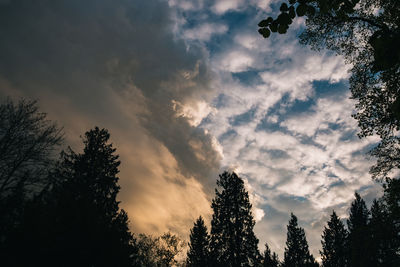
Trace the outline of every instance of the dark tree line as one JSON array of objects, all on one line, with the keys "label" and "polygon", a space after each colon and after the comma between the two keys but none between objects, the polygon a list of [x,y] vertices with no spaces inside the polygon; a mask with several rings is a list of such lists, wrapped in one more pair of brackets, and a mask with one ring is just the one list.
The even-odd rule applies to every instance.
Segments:
[{"label": "dark tree line", "polygon": [[[270,37],[272,31],[285,34],[296,17],[306,16],[306,28],[300,35],[300,42],[316,50],[327,48],[344,57],[347,63],[352,65],[349,83],[352,98],[356,100],[356,112],[353,116],[358,122],[360,138],[376,134],[380,137],[380,143],[369,152],[378,160],[370,169],[373,179],[383,182],[384,196],[374,202],[369,212],[359,195],[356,199],[352,205],[348,222],[348,232],[341,230],[340,238],[334,238],[333,233],[343,229],[335,216],[331,217],[330,228],[324,230],[324,237],[329,239],[323,245],[324,251],[330,247],[338,249],[337,244],[342,243],[341,248],[346,247],[350,251],[345,265],[343,257],[332,260],[340,255],[321,255],[326,266],[400,266],[399,258],[400,218],[400,182],[397,171],[400,167],[400,74],[400,0],[289,0],[280,4],[280,14],[275,18],[269,17],[259,22],[259,33],[265,38]],[[344,233],[348,237],[343,239]]]},{"label": "dark tree line", "polygon": [[110,142],[110,135],[107,130],[96,127],[86,132],[82,139],[84,147],[80,154],[70,148],[60,152],[63,134],[61,129],[46,119],[46,114],[39,112],[35,101],[21,100],[17,105],[8,99],[4,104],[0,104],[0,266],[83,266],[172,266],[175,262],[175,256],[182,249],[181,242],[176,236],[168,233],[156,238],[142,234],[136,237],[129,230],[127,213],[119,207],[117,196],[119,192],[118,177],[120,161],[115,149]]},{"label": "dark tree line", "polygon": [[[277,254],[272,252],[266,243],[263,255],[258,251],[258,240],[253,233],[254,221],[251,211],[251,206],[242,179],[235,174],[224,172],[220,177],[217,184],[223,191],[216,190],[216,196],[212,203],[213,214],[211,222],[211,233],[209,234],[203,218],[199,217],[191,230],[189,248],[187,255],[187,266],[228,266],[232,267],[243,266],[294,267],[315,267],[320,266],[310,252],[304,229],[298,225],[298,218],[292,212],[287,228],[287,238],[283,262],[279,261]],[[320,252],[323,267],[391,267],[400,266],[400,245],[397,215],[400,204],[398,195],[394,200],[392,193],[385,189],[384,195],[381,199],[375,200],[369,210],[359,194],[355,192],[355,198],[350,207],[347,227],[337,215],[334,210],[323,231],[321,240],[322,248]]]},{"label": "dark tree line", "polygon": [[[47,120],[45,114],[39,112],[35,102],[21,100],[17,105],[9,100],[0,106],[0,148],[3,152],[0,157],[2,191],[0,191],[0,259],[3,266],[175,266],[179,264],[175,256],[184,249],[182,242],[170,232],[156,238],[143,234],[135,235],[130,232],[128,215],[119,205],[117,198],[120,188],[118,184],[119,160],[116,150],[110,142],[110,135],[107,130],[96,127],[86,132],[82,139],[84,150],[79,153],[69,148],[58,153],[62,138],[62,130]],[[254,233],[255,222],[252,213],[252,207],[243,180],[234,173],[225,172],[219,176],[212,205],[213,212],[210,233],[202,217],[197,219],[190,233],[190,241],[185,266],[229,266],[312,267],[318,265],[309,249],[304,229],[300,227],[296,216],[292,212],[287,228],[287,240],[282,262],[266,243],[264,253],[260,253],[257,238]],[[322,234],[321,266],[347,266],[351,267],[400,266],[400,211],[399,180],[393,179],[384,188],[383,197],[374,201],[369,210],[358,193],[350,208],[346,227],[334,211]]]}]

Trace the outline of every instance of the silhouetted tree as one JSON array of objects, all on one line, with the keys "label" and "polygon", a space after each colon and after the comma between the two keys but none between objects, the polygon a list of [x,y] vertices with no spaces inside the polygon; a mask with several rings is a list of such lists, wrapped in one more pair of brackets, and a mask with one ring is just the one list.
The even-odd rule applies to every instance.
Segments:
[{"label": "silhouetted tree", "polygon": [[176,266],[178,262],[177,262],[176,258],[177,254],[182,251],[183,245],[179,238],[175,235],[168,232],[158,237],[153,237],[150,235],[140,234],[137,239],[138,255],[138,262],[137,266],[156,267],[163,267]]},{"label": "silhouetted tree", "polygon": [[274,252],[272,253],[267,243],[265,245],[265,249],[263,257],[263,262],[262,266],[265,267],[278,267],[280,263],[279,260],[278,255]]},{"label": "silhouetted tree", "polygon": [[393,241],[394,245],[394,250],[396,254],[395,265],[400,266],[400,179],[387,179],[387,183],[384,188],[383,200],[387,208],[388,212],[389,221],[394,229]]},{"label": "silhouetted tree", "polygon": [[34,196],[44,192],[51,182],[47,173],[55,166],[55,153],[62,141],[62,130],[53,123],[46,119],[46,114],[39,112],[36,101],[21,100],[16,104],[9,99],[4,102],[0,104],[0,257],[3,264],[13,255],[13,251],[12,247],[17,247],[14,237],[19,228],[24,216],[26,201],[31,200]]},{"label": "silhouetted tree", "polygon": [[46,114],[39,112],[36,101],[21,100],[15,105],[9,98],[8,100],[0,105],[0,201],[14,192],[22,189],[25,193],[32,194],[40,192],[48,183],[48,172],[54,165],[55,152],[62,141],[62,130],[53,123],[46,119]]},{"label": "silhouetted tree", "polygon": [[298,226],[297,217],[291,212],[291,217],[288,224],[287,229],[287,238],[285,250],[284,255],[284,261],[282,264],[283,267],[311,267],[318,266],[313,256],[310,254],[308,245],[305,234],[304,229]]},{"label": "silhouetted tree", "polygon": [[350,266],[358,267],[357,266],[363,267],[370,266],[371,262],[370,253],[370,234],[368,228],[369,212],[364,201],[357,192],[355,194],[355,200],[352,202],[350,210],[349,218],[347,222],[349,234],[349,252],[350,250],[349,262]]},{"label": "silhouetted tree", "polygon": [[107,130],[96,128],[87,132],[83,140],[84,149],[82,154],[78,154],[69,149],[68,153],[62,153],[62,160],[57,171],[53,175],[58,178],[58,182],[49,193],[37,198],[27,207],[23,223],[19,233],[21,249],[29,257],[19,259],[25,261],[29,259],[29,265],[36,266],[132,266],[136,264],[136,252],[135,241],[128,228],[128,216],[124,210],[119,209],[119,203],[116,198],[119,191],[118,180],[118,167],[120,163],[112,145],[108,143],[110,135]]},{"label": "silhouetted tree", "polygon": [[306,16],[306,29],[300,36],[301,43],[310,45],[315,49],[327,48],[344,56],[347,62],[352,64],[350,87],[353,99],[357,100],[355,117],[361,130],[360,137],[378,134],[382,141],[371,153],[378,158],[377,164],[370,169],[374,178],[385,178],[393,168],[399,168],[400,138],[397,133],[400,126],[400,99],[399,95],[400,83],[400,54],[397,49],[400,45],[400,0],[289,0],[289,4],[283,2],[280,8],[281,14],[275,19],[270,17],[260,22],[259,33],[268,38],[271,32],[285,33],[295,17]]},{"label": "silhouetted tree", "polygon": [[335,211],[333,211],[330,219],[324,229],[322,236],[322,250],[320,252],[322,259],[322,267],[344,267],[348,266],[347,260],[348,258],[347,233],[347,231],[344,226],[340,219],[336,215]]},{"label": "silhouetted tree", "polygon": [[371,207],[371,216],[369,224],[369,228],[371,236],[371,246],[370,250],[372,263],[371,266],[399,266],[399,256],[396,252],[398,247],[397,240],[396,231],[393,222],[390,217],[387,206],[385,204],[382,200],[374,200],[374,201]]},{"label": "silhouetted tree", "polygon": [[213,265],[222,266],[257,266],[261,261],[261,256],[257,248],[258,240],[253,231],[255,223],[251,210],[252,206],[250,203],[248,194],[244,187],[244,181],[234,173],[225,172],[219,176],[219,180],[217,180],[217,186],[223,190],[216,189],[216,196],[212,202],[213,215],[211,223],[211,241],[210,245],[211,251],[211,258],[215,261]]},{"label": "silhouetted tree", "polygon": [[187,254],[187,266],[200,267],[209,265],[209,246],[210,238],[208,234],[207,227],[205,226],[203,218],[200,216],[196,221],[192,229],[191,230],[190,237],[189,250]]}]

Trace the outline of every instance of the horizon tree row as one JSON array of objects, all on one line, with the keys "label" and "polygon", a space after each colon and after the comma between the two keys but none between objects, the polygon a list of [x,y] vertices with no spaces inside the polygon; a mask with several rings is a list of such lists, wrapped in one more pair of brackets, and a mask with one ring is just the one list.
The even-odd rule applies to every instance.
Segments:
[{"label": "horizon tree row", "polygon": [[[59,153],[63,138],[63,130],[46,119],[46,114],[39,112],[35,101],[20,100],[17,105],[8,100],[0,106],[0,257],[4,266],[176,266],[256,266],[311,267],[319,265],[309,251],[304,229],[298,226],[297,217],[292,213],[288,226],[287,239],[283,262],[279,261],[277,254],[272,253],[267,243],[262,256],[258,249],[258,240],[254,233],[255,222],[251,211],[252,207],[243,180],[234,173],[225,172],[219,176],[212,205],[213,214],[210,235],[201,216],[195,223],[191,231],[187,260],[183,264],[177,261],[176,256],[184,246],[177,236],[167,233],[159,237],[133,234],[129,229],[127,213],[119,207],[117,196],[119,192],[118,177],[120,161],[115,149],[110,142],[110,135],[107,130],[96,127],[86,132],[82,139],[84,147],[82,152],[78,153],[69,148]],[[384,196],[374,202],[370,211],[357,193],[351,206],[347,230],[334,212],[323,234],[321,257],[323,266],[399,266],[400,210],[399,179],[392,179],[384,188]]]},{"label": "horizon tree row", "polygon": [[[190,233],[189,249],[186,262],[188,267],[211,266],[227,266],[231,267],[242,266],[289,267],[315,267],[319,265],[310,252],[304,229],[300,227],[296,216],[292,212],[287,227],[287,238],[283,261],[280,262],[277,254],[271,251],[266,242],[263,256],[258,250],[258,240],[255,236],[253,230],[255,222],[252,215],[248,194],[245,190],[243,180],[234,173],[223,172],[216,184],[223,190],[216,189],[216,196],[213,200],[212,205],[213,213],[211,223],[211,230],[209,234],[203,218],[201,216],[195,221]],[[369,212],[364,200],[355,192],[355,198],[351,205],[347,222],[347,229],[334,210],[323,231],[321,243],[323,248],[320,252],[323,267],[375,267],[382,266],[393,267],[400,266],[400,259],[399,224],[393,211],[398,208],[400,203],[393,203],[392,194],[386,190],[382,198],[374,201]]]}]

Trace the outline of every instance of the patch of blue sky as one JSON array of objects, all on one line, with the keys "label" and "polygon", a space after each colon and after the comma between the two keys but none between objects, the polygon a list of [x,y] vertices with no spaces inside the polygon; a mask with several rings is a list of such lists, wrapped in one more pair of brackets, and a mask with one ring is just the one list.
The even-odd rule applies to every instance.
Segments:
[{"label": "patch of blue sky", "polygon": [[229,118],[229,121],[231,125],[233,127],[247,124],[253,120],[256,114],[257,108],[255,107],[253,107],[241,114]]},{"label": "patch of blue sky", "polygon": [[229,98],[231,97],[223,93],[219,94],[218,95],[218,96],[214,98],[212,102],[212,106],[218,109],[220,109],[224,107],[229,106]]},{"label": "patch of blue sky", "polygon": [[238,81],[243,85],[248,86],[254,86],[262,84],[263,82],[260,76],[259,75],[259,70],[256,70],[252,69],[246,71],[234,73],[232,75],[233,78]]},{"label": "patch of blue sky", "polygon": [[[332,182],[329,186],[329,188],[337,187],[341,187],[346,185],[344,181],[339,179],[333,183]],[[337,177],[336,175],[335,177]]]},{"label": "patch of blue sky", "polygon": [[[358,129],[354,129],[346,130],[342,129],[340,139],[339,137],[339,141],[343,142],[350,141],[356,141],[358,140],[358,136],[357,135]],[[340,124],[336,124],[336,125],[340,127]]]},{"label": "patch of blue sky", "polygon": [[227,131],[220,136],[219,136],[218,140],[219,142],[223,142],[225,140],[236,137],[237,136],[237,132],[233,129],[231,129]]},{"label": "patch of blue sky", "polygon": [[319,98],[334,97],[334,98],[341,97],[342,95],[347,93],[349,89],[349,85],[347,80],[341,81],[337,83],[332,83],[327,80],[323,80],[319,81],[313,81],[313,86],[315,90],[315,98]]},{"label": "patch of blue sky", "polygon": [[308,201],[308,199],[302,196],[299,196],[291,195],[290,198],[296,201],[303,202]]},{"label": "patch of blue sky", "polygon": [[366,185],[361,187],[356,191],[361,194],[362,194],[362,193],[367,191],[373,187],[372,185]]}]

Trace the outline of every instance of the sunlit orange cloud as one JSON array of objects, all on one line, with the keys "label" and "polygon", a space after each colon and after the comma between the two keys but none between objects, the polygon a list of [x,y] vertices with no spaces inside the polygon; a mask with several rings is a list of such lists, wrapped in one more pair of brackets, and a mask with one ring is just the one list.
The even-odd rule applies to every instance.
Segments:
[{"label": "sunlit orange cloud", "polygon": [[[170,231],[187,240],[194,221],[200,215],[208,219],[211,213],[210,204],[211,197],[200,182],[193,177],[183,175],[173,154],[158,140],[149,134],[147,130],[140,125],[136,115],[146,113],[146,109],[142,104],[144,99],[139,90],[132,87],[124,94],[110,93],[107,103],[117,106],[119,119],[111,121],[102,119],[91,114],[85,114],[75,108],[72,100],[55,96],[50,92],[39,99],[39,105],[48,115],[53,120],[64,126],[64,130],[66,134],[66,145],[70,145],[78,153],[82,148],[80,137],[87,130],[96,125],[107,128],[111,134],[111,141],[120,156],[121,163],[119,176],[121,188],[119,196],[120,206],[128,212],[131,229],[135,234],[142,233],[157,235]],[[6,93],[16,100],[23,95],[23,91],[14,89],[11,91],[9,86],[2,86],[2,94]],[[201,153],[201,150],[195,152]]]},{"label": "sunlit orange cloud", "polygon": [[[48,118],[65,128],[65,147],[69,145],[77,152],[81,152],[82,146],[80,136],[95,126],[108,129],[121,161],[119,180],[121,190],[118,197],[121,202],[120,206],[128,212],[132,232],[158,235],[169,230],[186,240],[194,221],[200,215],[208,219],[211,213],[210,203],[220,166],[221,153],[216,151],[215,138],[192,123],[213,110],[206,105],[212,97],[213,91],[209,85],[211,76],[205,53],[200,47],[188,48],[183,40],[176,39],[172,31],[174,25],[168,5],[165,1],[122,1],[94,0],[81,2],[48,2],[44,5],[31,5],[28,9],[19,2],[9,2],[15,6],[5,19],[15,26],[9,33],[7,41],[0,44],[0,69],[5,71],[0,74],[0,99],[10,96],[16,100],[21,97],[38,100],[39,109],[48,114]],[[173,107],[177,102],[185,110],[191,110],[190,117]],[[64,8],[64,5],[76,5],[77,10]],[[21,43],[18,36],[24,36],[27,42]],[[25,25],[38,25],[27,31]],[[199,108],[186,109],[189,105]]]}]

